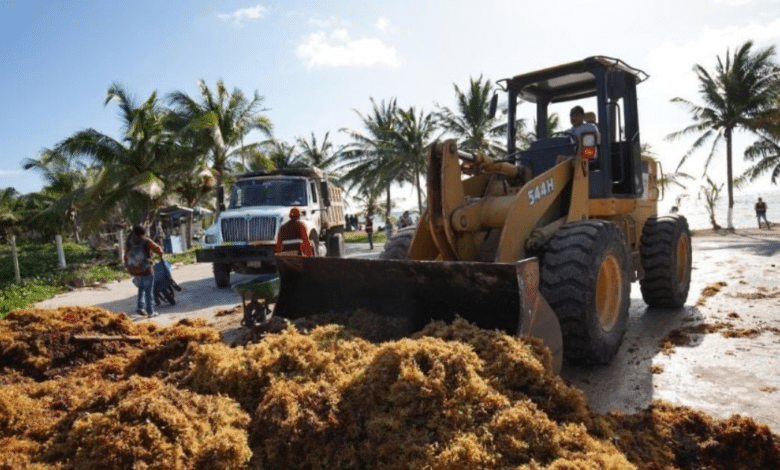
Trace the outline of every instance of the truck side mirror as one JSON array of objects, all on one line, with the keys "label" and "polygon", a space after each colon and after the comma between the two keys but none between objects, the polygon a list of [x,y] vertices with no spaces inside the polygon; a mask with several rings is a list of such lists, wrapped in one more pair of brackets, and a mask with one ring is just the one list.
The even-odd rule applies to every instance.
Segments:
[{"label": "truck side mirror", "polygon": [[330,207],[331,203],[328,184],[325,180],[320,183],[320,189],[322,200],[322,202],[324,207]]},{"label": "truck side mirror", "polygon": [[488,117],[489,119],[493,119],[495,117],[497,109],[498,99],[498,95],[494,93],[494,94],[489,104]]},{"label": "truck side mirror", "polygon": [[220,186],[217,187],[217,200],[220,211],[225,211],[224,196],[224,187],[220,185]]}]

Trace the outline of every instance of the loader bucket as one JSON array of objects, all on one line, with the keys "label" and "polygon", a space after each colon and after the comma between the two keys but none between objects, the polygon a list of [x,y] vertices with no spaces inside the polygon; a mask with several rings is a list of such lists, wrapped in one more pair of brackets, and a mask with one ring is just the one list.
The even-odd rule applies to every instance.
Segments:
[{"label": "loader bucket", "polygon": [[560,369],[562,358],[562,344],[560,327],[557,318],[538,290],[539,269],[537,259],[531,258],[511,264],[472,262],[451,262],[396,260],[374,260],[286,256],[276,256],[276,263],[281,281],[281,288],[273,315],[293,320],[315,314],[350,312],[360,309],[391,318],[394,326],[407,334],[420,330],[428,323],[435,320],[450,322],[458,316],[484,329],[501,330],[511,335],[531,335],[541,338],[553,353],[553,364],[556,374]]}]

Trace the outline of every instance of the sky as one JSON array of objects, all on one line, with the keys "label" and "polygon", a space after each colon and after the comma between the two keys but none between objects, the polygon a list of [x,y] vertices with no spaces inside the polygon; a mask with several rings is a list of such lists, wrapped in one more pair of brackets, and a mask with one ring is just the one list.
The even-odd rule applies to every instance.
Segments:
[{"label": "sky", "polygon": [[[665,136],[692,123],[688,111],[670,100],[677,96],[699,103],[694,63],[713,71],[718,57],[753,39],[756,49],[780,46],[780,0],[548,0],[544,2],[483,0],[435,1],[292,1],[272,3],[253,0],[134,1],[130,2],[0,0],[0,188],[13,187],[22,194],[38,191],[45,185],[36,172],[22,170],[22,162],[77,132],[90,127],[118,139],[121,126],[117,104],[104,104],[107,89],[114,81],[122,84],[140,103],[156,91],[160,97],[177,90],[198,98],[197,80],[202,79],[213,89],[220,78],[230,90],[238,88],[248,95],[259,93],[274,125],[274,137],[290,142],[314,134],[320,142],[328,131],[334,144],[347,143],[343,128],[362,130],[360,116],[371,111],[370,97],[379,102],[396,98],[399,106],[434,111],[436,105],[455,108],[453,84],[465,89],[471,78],[484,77],[493,81],[595,55],[617,57],[651,76],[638,87],[641,139],[650,145],[666,172],[674,170],[693,139],[667,140]],[[735,143],[735,174],[747,168],[741,154],[752,138],[738,133]],[[701,178],[707,151],[695,154],[680,170]],[[725,163],[712,163],[708,174],[717,182],[725,181]],[[400,205],[412,205],[411,188],[399,190]],[[752,185],[751,189],[774,189],[768,175]],[[532,121],[533,109],[527,104],[519,110]],[[689,191],[697,192],[700,182],[690,183]]]}]

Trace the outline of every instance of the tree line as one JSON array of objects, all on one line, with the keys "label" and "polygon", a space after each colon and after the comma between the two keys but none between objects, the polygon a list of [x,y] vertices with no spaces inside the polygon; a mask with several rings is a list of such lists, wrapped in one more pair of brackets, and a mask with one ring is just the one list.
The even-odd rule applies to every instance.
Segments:
[{"label": "tree line", "polygon": [[[79,131],[23,162],[23,169],[39,172],[46,184],[40,192],[22,195],[10,187],[0,191],[0,232],[47,238],[56,233],[67,234],[76,240],[107,227],[151,223],[161,207],[175,201],[189,207],[200,205],[213,207],[214,189],[231,183],[231,176],[240,172],[314,165],[329,171],[370,214],[388,215],[392,208],[391,188],[398,184],[411,184],[417,188],[419,210],[423,209],[426,155],[431,143],[444,138],[456,138],[460,147],[504,155],[507,122],[488,115],[489,102],[496,89],[493,81],[479,76],[462,89],[454,83],[455,107],[435,105],[432,112],[413,106],[402,108],[395,98],[378,101],[371,97],[368,112],[355,110],[363,126],[359,129],[339,128],[349,142],[336,148],[327,131],[321,139],[314,134],[287,142],[273,137],[274,126],[263,105],[264,99],[256,90],[251,96],[238,89],[229,90],[220,79],[213,89],[200,79],[197,97],[177,90],[160,97],[155,90],[145,101],[138,101],[118,82],[109,85],[104,104],[117,103],[121,127],[119,140],[90,128]],[[732,186],[769,173],[774,184],[780,174],[780,81],[774,47],[755,51],[750,40],[717,60],[714,70],[695,64],[701,104],[679,96],[671,100],[690,111],[692,124],[667,136],[671,141],[694,134],[696,139],[673,173],[663,175],[661,183],[682,185],[682,167],[697,150],[709,147],[702,178],[715,158],[726,158],[730,226],[733,203]],[[752,165],[743,175],[732,175],[732,138],[735,131],[746,131],[757,137],[743,155]],[[524,148],[534,137],[521,118],[517,123],[517,148]],[[260,141],[244,142],[254,130],[263,137]],[[555,114],[548,125],[552,131],[559,125]],[[719,151],[722,143],[726,146],[725,156]]]}]

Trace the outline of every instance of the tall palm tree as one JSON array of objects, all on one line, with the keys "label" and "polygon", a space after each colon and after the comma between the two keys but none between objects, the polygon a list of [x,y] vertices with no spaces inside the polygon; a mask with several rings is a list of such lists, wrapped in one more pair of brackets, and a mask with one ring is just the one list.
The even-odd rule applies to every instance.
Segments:
[{"label": "tall palm tree", "polygon": [[257,130],[271,138],[273,125],[269,118],[261,113],[268,110],[262,106],[264,99],[256,90],[251,100],[246,97],[242,91],[236,88],[230,93],[222,80],[218,80],[214,93],[202,78],[198,83],[200,94],[200,102],[181,91],[176,91],[167,95],[168,100],[184,125],[181,131],[195,133],[198,144],[209,157],[216,173],[218,188],[223,186],[224,172],[231,158],[241,155],[249,149],[256,148],[259,144],[254,142],[244,146],[243,139],[252,131]]},{"label": "tall palm tree", "polygon": [[720,143],[725,141],[726,153],[728,206],[727,227],[733,230],[733,187],[732,140],[734,132],[740,129],[756,133],[761,118],[771,106],[778,93],[778,65],[774,62],[775,50],[773,46],[754,52],[752,51],[753,41],[747,41],[732,54],[728,49],[724,60],[718,55],[714,73],[697,64],[693,67],[699,82],[699,93],[705,104],[699,105],[679,97],[674,98],[671,102],[679,103],[688,109],[692,115],[694,123],[679,131],[670,134],[667,138],[673,140],[692,134],[699,134],[689,150],[681,159],[677,169],[681,167],[694,152],[711,141],[712,145],[704,166],[704,176]]},{"label": "tall palm tree", "polygon": [[[458,146],[466,149],[478,151],[490,151],[500,155],[506,152],[505,144],[507,125],[497,117],[489,118],[489,104],[495,88],[489,79],[484,79],[481,75],[477,80],[471,78],[468,89],[463,91],[455,84],[453,84],[456,97],[456,110],[454,111],[447,107],[438,106],[436,114],[440,126],[448,133],[458,139]],[[517,121],[518,137],[522,134],[520,130],[524,127],[524,123],[521,119]]]},{"label": "tall palm tree", "polygon": [[273,164],[274,168],[278,169],[291,168],[298,168],[307,166],[307,161],[299,157],[293,144],[290,144],[282,140],[274,140],[270,143],[270,147],[267,151],[266,156]]},{"label": "tall palm tree", "polygon": [[71,232],[77,242],[80,240],[80,228],[83,222],[80,208],[88,183],[88,169],[84,162],[67,158],[65,155],[43,148],[38,159],[28,158],[23,163],[23,169],[39,171],[46,183],[41,194],[50,200],[47,207],[33,218],[57,220],[62,227]]},{"label": "tall palm tree", "polygon": [[780,175],[780,94],[778,94],[773,108],[767,111],[765,116],[759,120],[760,128],[758,132],[759,139],[745,150],[745,159],[756,163],[745,171],[738,179],[739,181],[748,180],[753,181],[766,172],[770,172],[771,176],[771,182],[777,185],[777,179]]},{"label": "tall palm tree", "polygon": [[334,148],[333,143],[329,141],[329,132],[326,132],[320,144],[312,131],[309,141],[301,137],[296,138],[297,145],[301,150],[298,159],[321,169],[326,169],[332,165],[335,161],[334,154]]},{"label": "tall palm tree", "polygon": [[766,172],[770,172],[772,184],[777,184],[777,180],[780,175],[780,133],[762,133],[760,139],[754,143],[745,150],[745,158],[756,163],[745,171],[740,180],[744,178],[753,181]]},{"label": "tall palm tree", "polygon": [[391,188],[392,182],[405,182],[404,164],[392,147],[392,134],[396,126],[397,114],[397,105],[395,97],[387,103],[382,101],[379,105],[371,97],[372,111],[370,115],[364,115],[355,110],[362,120],[365,129],[365,133],[346,128],[340,130],[345,133],[353,140],[339,151],[339,158],[343,163],[339,169],[345,171],[341,181],[346,183],[348,189],[358,188],[359,192],[368,196],[379,191],[386,191],[386,215],[392,210]]},{"label": "tall palm tree", "polygon": [[392,148],[403,165],[407,174],[406,178],[414,184],[417,190],[418,210],[422,214],[423,206],[422,199],[423,191],[420,175],[426,171],[426,160],[427,150],[436,139],[434,135],[437,129],[434,114],[424,113],[422,109],[418,112],[413,106],[406,110],[397,108],[397,119],[391,135]]},{"label": "tall palm tree", "polygon": [[115,82],[109,87],[104,104],[116,101],[119,107],[123,126],[123,137],[120,141],[92,129],[82,130],[55,145],[52,152],[71,158],[86,157],[89,166],[95,168],[96,174],[81,199],[85,213],[84,224],[87,231],[92,231],[104,222],[112,212],[119,211],[129,218],[132,223],[150,223],[166,195],[172,191],[171,176],[192,166],[189,160],[175,142],[174,135],[168,131],[168,114],[159,105],[156,92],[152,93],[146,101],[139,104],[130,96],[122,85]]}]

